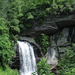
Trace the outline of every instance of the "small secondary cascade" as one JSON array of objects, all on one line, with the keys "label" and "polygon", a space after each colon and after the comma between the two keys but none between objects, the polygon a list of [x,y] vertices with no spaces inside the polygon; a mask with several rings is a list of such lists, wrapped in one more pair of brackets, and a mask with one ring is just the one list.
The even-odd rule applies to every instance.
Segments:
[{"label": "small secondary cascade", "polygon": [[[33,46],[32,46],[27,42],[18,41],[19,48],[20,62],[20,75],[32,75],[32,73],[36,71],[36,60],[34,55]],[[36,75],[37,75],[37,74],[36,73]]]}]

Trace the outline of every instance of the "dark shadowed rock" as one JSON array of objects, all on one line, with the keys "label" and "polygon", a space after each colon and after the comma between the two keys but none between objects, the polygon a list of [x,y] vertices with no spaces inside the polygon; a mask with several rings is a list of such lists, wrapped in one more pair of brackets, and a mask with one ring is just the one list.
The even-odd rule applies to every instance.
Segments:
[{"label": "dark shadowed rock", "polygon": [[30,32],[24,32],[19,35],[23,36],[21,35],[30,36],[35,36],[40,34],[43,33],[50,35],[56,33],[54,32],[59,31],[60,27],[61,28],[67,27],[75,25],[75,15],[69,15],[71,16],[66,16],[54,17],[50,17],[50,16],[46,18],[45,22],[44,23],[39,25],[37,24],[36,24],[32,27],[32,31]]},{"label": "dark shadowed rock", "polygon": [[43,24],[39,25],[38,24],[34,26],[33,27],[31,32],[30,33],[30,34],[36,36],[34,35],[38,35],[42,33],[49,34],[50,35],[56,32],[57,30],[58,32],[60,28],[62,28],[71,26],[75,25],[75,15],[69,15],[71,16],[66,16],[60,17],[62,16],[58,17],[48,17]]}]

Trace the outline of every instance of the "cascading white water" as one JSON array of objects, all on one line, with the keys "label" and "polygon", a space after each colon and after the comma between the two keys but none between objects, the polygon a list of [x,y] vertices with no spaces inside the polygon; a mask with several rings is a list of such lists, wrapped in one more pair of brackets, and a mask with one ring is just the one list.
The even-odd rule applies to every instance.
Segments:
[{"label": "cascading white water", "polygon": [[[32,46],[27,42],[18,41],[19,48],[20,62],[21,67],[20,68],[20,75],[32,75],[30,74],[36,71],[36,60],[34,55],[33,46]],[[36,73],[36,75],[37,75],[37,74]]]}]

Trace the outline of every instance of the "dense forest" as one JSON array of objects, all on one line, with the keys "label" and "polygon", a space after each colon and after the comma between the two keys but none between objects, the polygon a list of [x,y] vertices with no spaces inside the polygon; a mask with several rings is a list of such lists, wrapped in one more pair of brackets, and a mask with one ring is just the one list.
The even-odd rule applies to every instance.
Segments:
[{"label": "dense forest", "polygon": [[[8,65],[12,63],[12,59],[14,55],[15,57],[15,53],[14,46],[17,42],[17,38],[20,34],[22,32],[30,32],[33,25],[35,25],[37,23],[41,24],[42,23],[43,23],[45,19],[48,15],[52,16],[56,16],[67,15],[74,14],[75,10],[75,0],[0,0],[0,75],[14,75],[18,75],[18,71],[17,70],[13,70],[9,67],[10,66]],[[75,45],[73,44],[72,48],[68,49],[66,52],[65,58],[60,59],[60,61],[58,65],[61,67],[61,70],[58,70],[58,74],[56,75],[75,75]],[[53,73],[51,74],[49,70],[50,67],[46,64],[46,60],[44,58],[37,64],[38,68],[37,70],[38,74],[39,75],[54,75]],[[40,35],[43,37],[40,37],[41,42],[40,42],[42,49],[45,55],[46,51],[46,47],[50,44],[48,44],[48,37],[45,35]],[[66,64],[63,63],[67,62],[66,63]],[[42,64],[43,62],[43,66]],[[42,70],[41,68],[42,66]],[[10,69],[10,73],[9,71]],[[13,71],[13,74],[12,73]]]}]

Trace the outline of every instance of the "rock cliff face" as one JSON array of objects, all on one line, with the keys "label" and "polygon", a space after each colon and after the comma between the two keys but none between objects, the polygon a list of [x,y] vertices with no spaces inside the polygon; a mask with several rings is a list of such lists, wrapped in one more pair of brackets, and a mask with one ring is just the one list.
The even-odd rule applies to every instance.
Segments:
[{"label": "rock cliff face", "polygon": [[58,59],[57,58],[63,57],[65,53],[65,48],[69,48],[67,47],[72,45],[72,43],[75,43],[75,16],[74,15],[70,15],[70,16],[63,17],[53,18],[49,17],[47,18],[45,23],[41,25],[36,26],[33,28],[33,32],[30,33],[35,36],[36,36],[42,33],[44,33],[48,35],[49,37],[50,35],[50,44],[51,44],[47,51],[47,57],[46,55],[47,63],[50,64],[54,65],[58,64]]},{"label": "rock cliff face", "polygon": [[53,64],[53,65],[58,63],[58,61],[57,57],[63,57],[65,53],[65,49],[63,48],[67,48],[67,47],[72,45],[72,43],[75,43],[75,15],[71,15],[69,16],[65,16],[61,17],[63,16],[59,17],[48,17],[42,25],[35,25],[33,28],[31,33],[29,33],[33,36],[36,36],[42,33],[44,33],[48,35],[49,37],[50,35],[50,42],[51,44],[47,51],[48,51],[47,54],[47,58],[46,56],[47,60],[48,65],[49,64]]},{"label": "rock cliff face", "polygon": [[38,24],[34,26],[33,27],[31,32],[29,33],[22,33],[21,36],[26,36],[24,37],[19,37],[19,40],[25,41],[24,40],[34,44],[37,46],[34,46],[35,50],[34,48],[35,52],[34,50],[37,60],[38,58],[37,63],[39,60],[38,56],[39,58],[41,55],[41,53],[39,57],[39,54],[40,50],[39,52],[40,49],[39,46],[36,44],[33,38],[30,39],[30,37],[25,37],[27,36],[31,36],[36,37],[34,36],[39,36],[39,34],[44,33],[48,35],[49,37],[50,35],[50,42],[51,44],[47,51],[48,51],[46,57],[48,65],[49,64],[55,65],[58,64],[58,59],[56,58],[61,57],[63,57],[65,53],[65,49],[63,48],[67,48],[67,47],[72,45],[72,43],[75,43],[75,15],[72,15],[63,17],[62,16],[60,17],[55,18],[57,17],[48,17],[42,25],[38,25]]},{"label": "rock cliff face", "polygon": [[42,33],[49,34],[47,35],[51,35],[55,33],[57,32],[55,31],[58,31],[62,28],[71,26],[75,25],[75,15],[69,15],[71,16],[67,16],[53,17],[48,17],[43,24],[39,25],[38,24],[34,26],[33,25],[32,31],[28,34],[36,36]]},{"label": "rock cliff face", "polygon": [[[52,63],[48,61],[50,60],[51,60],[51,59],[53,55],[52,51],[55,51],[56,53],[56,54],[53,61],[54,61],[55,63],[55,59],[57,59],[56,55],[57,56],[59,57],[59,58],[64,56],[65,52],[65,48],[68,48],[68,46],[72,46],[72,43],[75,43],[75,26],[71,27],[73,26],[69,27],[66,27],[62,29],[50,36],[50,42],[51,44],[48,50],[48,54],[47,58],[48,64],[53,64],[53,62]],[[55,64],[57,64],[56,62]],[[56,61],[57,61],[58,60],[56,60]]]}]

